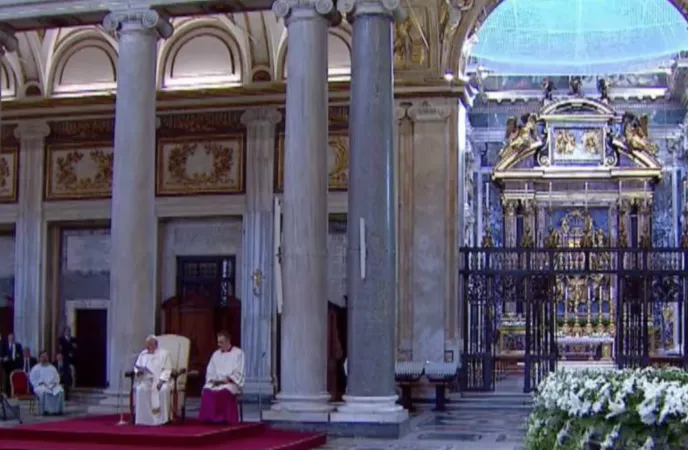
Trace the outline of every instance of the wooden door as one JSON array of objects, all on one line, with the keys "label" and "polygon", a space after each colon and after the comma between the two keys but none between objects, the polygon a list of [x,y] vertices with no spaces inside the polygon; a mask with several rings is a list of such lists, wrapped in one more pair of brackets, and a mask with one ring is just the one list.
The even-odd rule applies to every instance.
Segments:
[{"label": "wooden door", "polygon": [[76,309],[76,339],[77,345],[75,357],[76,383],[77,387],[92,388],[106,388],[107,346],[107,309]]},{"label": "wooden door", "polygon": [[201,375],[195,380],[190,380],[186,390],[189,395],[199,395],[205,375],[205,370],[210,357],[217,347],[216,333],[222,330],[228,331],[231,335],[233,344],[239,346],[240,342],[241,306],[235,295],[235,264],[236,260],[234,256],[211,257],[201,256],[186,256],[177,258],[177,296],[166,300],[162,306],[164,317],[164,333],[178,334],[188,337],[191,341],[189,368],[198,371]]}]

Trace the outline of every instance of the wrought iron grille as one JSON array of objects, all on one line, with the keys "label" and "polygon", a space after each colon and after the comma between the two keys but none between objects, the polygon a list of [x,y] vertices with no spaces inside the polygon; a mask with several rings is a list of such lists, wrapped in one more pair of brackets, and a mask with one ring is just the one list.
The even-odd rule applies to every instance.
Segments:
[{"label": "wrought iron grille", "polygon": [[[684,307],[688,285],[688,249],[678,248],[642,249],[614,248],[556,248],[463,248],[461,252],[461,269],[464,337],[462,387],[466,390],[494,390],[498,335],[503,307],[508,302],[517,303],[522,314],[525,337],[523,353],[525,391],[532,391],[546,375],[557,367],[562,330],[566,329],[583,337],[599,335],[602,328],[613,340],[613,360],[618,367],[642,367],[659,364],[667,364],[688,368],[688,361],[684,336],[688,323]],[[587,297],[586,311],[582,313],[578,303],[572,305],[573,292]],[[673,343],[672,349],[666,346],[667,339]]]}]

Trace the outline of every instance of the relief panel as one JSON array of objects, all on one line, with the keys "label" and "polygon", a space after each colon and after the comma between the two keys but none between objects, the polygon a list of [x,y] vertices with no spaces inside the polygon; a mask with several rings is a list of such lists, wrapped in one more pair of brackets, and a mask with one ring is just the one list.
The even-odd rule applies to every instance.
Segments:
[{"label": "relief panel", "polygon": [[4,144],[0,150],[0,203],[11,203],[17,201],[18,173],[18,162],[19,156],[18,151],[18,147],[14,146],[5,146]]},{"label": "relief panel", "polygon": [[46,147],[46,167],[45,200],[84,199],[106,198],[111,196],[114,155],[112,142],[95,142],[93,143],[67,144],[51,144]]},{"label": "relief panel", "polygon": [[[330,131],[328,147],[328,168],[329,180],[328,184],[329,190],[336,191],[344,191],[348,189],[349,171],[349,145],[348,130],[340,130]],[[277,162],[276,190],[282,193],[284,184],[284,167],[285,145],[285,137],[284,133],[279,133],[277,141]]]},{"label": "relief panel", "polygon": [[206,137],[166,138],[160,138],[158,142],[157,159],[156,190],[157,195],[235,194],[244,192],[244,174],[245,136],[241,133],[230,134]]}]

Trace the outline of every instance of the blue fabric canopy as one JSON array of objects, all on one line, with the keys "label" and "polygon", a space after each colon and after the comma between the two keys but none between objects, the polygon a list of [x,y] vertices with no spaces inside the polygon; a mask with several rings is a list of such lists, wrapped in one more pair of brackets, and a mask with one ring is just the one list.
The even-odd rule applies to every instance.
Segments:
[{"label": "blue fabric canopy", "polygon": [[671,58],[680,51],[688,49],[688,23],[674,6],[667,0],[504,0],[488,17],[477,33],[477,38],[470,51],[472,63],[501,74],[512,75],[600,75],[612,73],[628,73],[655,69],[670,62]]}]

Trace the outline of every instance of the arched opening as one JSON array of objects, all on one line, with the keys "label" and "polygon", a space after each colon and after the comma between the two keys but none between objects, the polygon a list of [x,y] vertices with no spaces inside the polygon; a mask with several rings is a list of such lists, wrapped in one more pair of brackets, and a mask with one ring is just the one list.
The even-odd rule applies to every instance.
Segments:
[{"label": "arched opening", "polygon": [[[688,284],[686,277],[664,278],[651,267],[626,258],[620,247],[653,260],[688,243],[687,172],[685,135],[688,28],[683,12],[666,0],[506,0],[487,4],[488,16],[470,15],[475,31],[466,23],[460,25],[458,35],[468,36],[460,52],[454,51],[455,64],[478,93],[466,117],[473,162],[465,165],[465,186],[459,193],[465,204],[463,261],[471,261],[463,273],[464,361],[471,369],[463,388],[492,390],[504,380],[521,379],[520,387],[530,392],[556,366],[638,367],[666,362],[677,365],[686,353],[683,309],[677,296],[637,282],[642,279],[661,280],[683,290]],[[669,262],[663,268],[676,275],[683,268]]]}]

